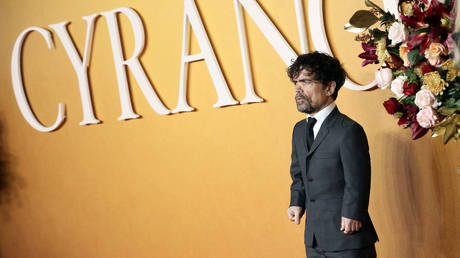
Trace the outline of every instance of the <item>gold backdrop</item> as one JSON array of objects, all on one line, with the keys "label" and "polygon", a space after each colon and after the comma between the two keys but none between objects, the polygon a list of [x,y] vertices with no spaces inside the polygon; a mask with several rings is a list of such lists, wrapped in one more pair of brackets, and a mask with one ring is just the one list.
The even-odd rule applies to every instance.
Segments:
[{"label": "gold backdrop", "polygon": [[[31,106],[43,124],[50,126],[56,118],[58,101],[66,104],[67,118],[63,126],[55,132],[41,133],[29,126],[20,113],[13,93],[10,68],[13,45],[20,32],[31,26],[44,26],[70,20],[69,31],[80,51],[84,49],[86,23],[81,17],[126,6],[128,2],[116,0],[94,1],[21,0],[0,2],[0,73],[1,171],[4,179],[1,183],[0,256],[5,258],[142,257],[171,258],[236,257],[240,258],[269,257],[278,258],[304,257],[303,225],[297,226],[288,221],[290,147],[293,124],[306,116],[297,112],[294,101],[294,90],[285,73],[286,66],[247,14],[245,18],[256,92],[266,101],[262,103],[213,108],[217,96],[206,66],[203,61],[190,64],[188,101],[197,111],[165,116],[158,115],[149,106],[133,76],[129,75],[133,106],[143,118],[126,121],[116,120],[121,113],[117,83],[106,19],[99,18],[96,24],[92,57],[89,73],[95,113],[104,123],[81,127],[82,113],[77,77],[61,43],[53,30],[56,49],[48,50],[42,37],[37,33],[29,34],[23,50],[23,76]],[[372,189],[369,209],[381,241],[376,246],[380,258],[434,257],[439,258],[458,257],[460,237],[460,176],[456,173],[460,162],[459,144],[452,141],[444,146],[439,138],[424,137],[416,141],[410,140],[411,132],[398,127],[394,118],[386,113],[381,103],[392,95],[379,89],[361,92],[342,88],[337,101],[339,109],[360,123],[367,132],[372,162]],[[169,109],[175,109],[178,97],[183,15],[183,0],[133,1],[128,4],[143,18],[146,34],[146,46],[141,61],[157,93]],[[240,101],[245,97],[245,89],[233,0],[196,0],[199,11],[233,96]],[[356,35],[343,31],[343,26],[355,10],[366,8],[363,1],[325,0],[324,5],[325,24],[330,45],[352,79],[361,84],[372,82],[376,65],[360,68],[360,44],[352,39]],[[300,49],[293,1],[259,0],[260,4],[298,53]],[[119,14],[126,57],[132,56],[133,36],[128,19]],[[201,50],[192,37],[192,52],[197,53]]]}]

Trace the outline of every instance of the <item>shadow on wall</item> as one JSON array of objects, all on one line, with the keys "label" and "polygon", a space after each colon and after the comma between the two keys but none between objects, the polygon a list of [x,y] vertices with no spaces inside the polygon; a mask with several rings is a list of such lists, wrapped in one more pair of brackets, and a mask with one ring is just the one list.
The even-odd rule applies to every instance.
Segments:
[{"label": "shadow on wall", "polygon": [[387,208],[385,216],[386,224],[390,226],[387,230],[383,229],[386,235],[392,238],[388,240],[393,242],[397,257],[450,257],[445,255],[446,250],[437,250],[432,247],[441,245],[442,227],[442,222],[446,217],[448,212],[439,201],[442,190],[439,182],[442,172],[433,167],[432,156],[433,141],[429,136],[413,141],[404,134],[400,134],[388,134],[382,135],[386,143],[383,149],[384,174],[382,176],[385,186],[383,193]]},{"label": "shadow on wall", "polygon": [[10,218],[9,207],[14,203],[20,204],[18,197],[19,189],[24,187],[25,185],[24,181],[18,174],[13,172],[12,166],[14,159],[12,155],[8,153],[7,149],[6,140],[6,130],[4,124],[0,118],[0,212],[4,219],[8,220]]}]

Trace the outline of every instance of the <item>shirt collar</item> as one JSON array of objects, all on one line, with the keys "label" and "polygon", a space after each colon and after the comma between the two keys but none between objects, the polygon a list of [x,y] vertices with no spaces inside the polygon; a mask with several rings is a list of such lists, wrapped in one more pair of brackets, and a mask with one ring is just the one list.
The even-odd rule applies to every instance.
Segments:
[{"label": "shirt collar", "polygon": [[313,116],[307,115],[307,119],[309,117],[313,117],[317,120],[317,124],[322,124],[322,123],[333,110],[336,106],[335,101],[329,104],[329,105],[325,107]]}]

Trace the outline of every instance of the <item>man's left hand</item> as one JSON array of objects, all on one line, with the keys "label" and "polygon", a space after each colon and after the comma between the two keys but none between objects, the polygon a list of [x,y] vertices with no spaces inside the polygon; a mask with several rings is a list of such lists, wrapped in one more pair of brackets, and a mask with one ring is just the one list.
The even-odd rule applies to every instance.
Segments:
[{"label": "man's left hand", "polygon": [[341,220],[341,231],[342,231],[346,234],[350,234],[356,231],[359,231],[362,226],[362,222],[357,220],[350,219],[348,218],[342,217]]}]

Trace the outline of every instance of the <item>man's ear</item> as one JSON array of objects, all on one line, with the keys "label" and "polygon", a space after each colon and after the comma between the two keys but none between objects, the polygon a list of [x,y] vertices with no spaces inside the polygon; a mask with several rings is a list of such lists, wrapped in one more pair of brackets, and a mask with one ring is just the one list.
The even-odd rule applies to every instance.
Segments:
[{"label": "man's ear", "polygon": [[327,94],[328,96],[332,96],[334,94],[336,87],[336,82],[334,81],[330,81],[332,82],[329,82],[326,88]]}]

